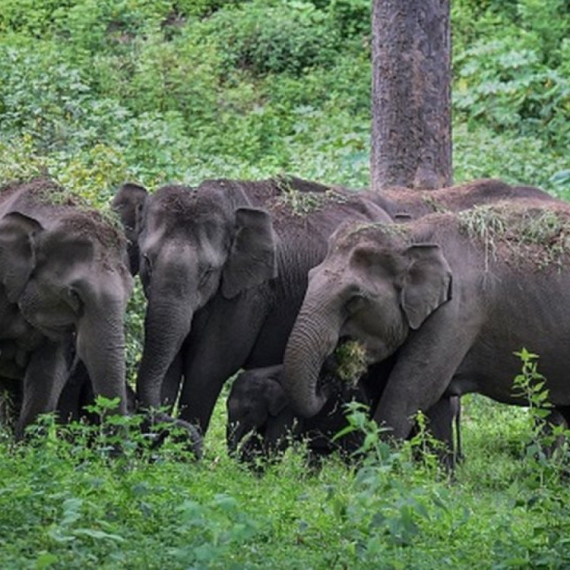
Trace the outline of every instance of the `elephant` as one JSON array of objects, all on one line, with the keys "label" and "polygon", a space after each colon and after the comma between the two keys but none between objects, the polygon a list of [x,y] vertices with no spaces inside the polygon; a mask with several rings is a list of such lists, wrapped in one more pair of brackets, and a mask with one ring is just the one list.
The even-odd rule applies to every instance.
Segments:
[{"label": "elephant", "polygon": [[88,369],[96,393],[109,398],[119,398],[118,413],[126,414],[124,316],[133,281],[127,267],[126,241],[121,232],[98,212],[82,206],[54,181],[45,176],[30,181],[9,183],[0,189],[0,347],[4,348],[0,357],[0,374],[16,374],[22,377],[21,408],[15,430],[16,438],[22,438],[26,427],[33,422],[39,414],[54,411],[70,370],[69,354],[71,345]]},{"label": "elephant", "polygon": [[[356,384],[340,380],[335,374],[335,364],[327,361],[325,365],[326,372],[320,375],[319,382],[334,382],[335,389],[319,413],[308,419],[295,415],[281,384],[282,365],[246,370],[239,374],[233,382],[226,404],[227,412],[227,442],[230,455],[236,455],[239,448],[239,459],[250,463],[256,458],[268,458],[284,451],[291,440],[305,440],[312,457],[317,459],[338,450],[348,460],[364,445],[364,433],[355,430],[334,441],[334,436],[347,426],[346,404],[352,401],[358,402],[373,410],[377,404],[384,388],[383,382],[392,366],[393,358],[381,363],[374,365]],[[452,469],[457,461],[462,458],[460,429],[460,399],[452,396],[446,407],[435,407],[432,413],[427,413],[428,424],[434,436],[446,443],[446,449],[438,450],[443,464]],[[449,428],[455,422],[455,438]]]},{"label": "elephant", "polygon": [[379,425],[385,426],[396,440],[406,438],[412,429],[414,416],[446,398],[476,392],[506,404],[527,405],[527,399],[513,389],[513,380],[522,366],[516,352],[525,347],[540,356],[541,372],[545,377],[550,401],[567,422],[570,388],[566,373],[570,362],[566,345],[570,332],[570,320],[563,317],[570,303],[567,235],[570,230],[570,206],[562,202],[531,199],[520,199],[484,205],[460,212],[434,213],[404,224],[344,224],[331,236],[326,259],[310,271],[308,289],[285,350],[282,384],[294,412],[305,418],[315,416],[326,402],[328,387],[317,382],[322,364],[341,339],[350,338],[363,344],[369,364],[396,358],[373,416]]},{"label": "elephant", "polygon": [[478,205],[488,204],[503,200],[533,199],[558,202],[563,202],[537,187],[520,185],[510,185],[498,179],[478,179],[461,185],[433,190],[414,190],[406,188],[388,188],[380,192],[374,192],[364,189],[361,194],[379,205],[396,221],[409,221],[437,212],[466,210]]},{"label": "elephant", "polygon": [[250,462],[257,457],[267,458],[285,450],[290,439],[306,441],[310,455],[316,458],[327,455],[338,449],[346,458],[358,450],[363,445],[363,433],[353,432],[342,437],[338,441],[333,441],[333,437],[348,425],[345,415],[344,404],[354,400],[365,405],[370,405],[369,399],[362,387],[348,383],[337,383],[338,390],[329,400],[321,412],[314,417],[307,420],[296,417],[293,413],[279,379],[283,365],[246,370],[239,374],[233,383],[226,403],[228,419],[227,430],[227,443],[231,455],[235,455],[240,447],[240,459]]},{"label": "elephant", "polygon": [[137,380],[137,396],[143,409],[154,409],[175,402],[180,377],[184,378],[180,395],[180,417],[206,432],[213,408],[225,381],[241,368],[265,367],[281,363],[287,339],[306,288],[308,271],[325,257],[328,236],[345,220],[391,222],[390,217],[374,203],[353,193],[292,177],[280,177],[261,181],[206,180],[197,187],[166,186],[149,195],[128,183],[118,191],[112,204],[130,228],[139,228],[136,244],[140,253],[140,276],[148,302],[145,320],[145,342]]}]

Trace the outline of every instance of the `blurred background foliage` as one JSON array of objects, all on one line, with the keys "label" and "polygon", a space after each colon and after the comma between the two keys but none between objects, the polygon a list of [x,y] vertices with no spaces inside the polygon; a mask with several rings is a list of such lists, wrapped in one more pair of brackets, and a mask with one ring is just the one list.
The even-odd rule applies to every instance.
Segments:
[{"label": "blurred background foliage", "polygon": [[[127,178],[153,187],[172,180],[195,184],[207,177],[259,178],[285,171],[324,181],[359,187],[367,185],[369,173],[370,89],[370,0],[3,0],[0,16],[0,178],[29,176],[44,168],[98,205],[106,204],[114,188]],[[454,161],[456,182],[486,175],[540,186],[563,196],[570,186],[566,155],[570,125],[570,2],[564,0],[452,0],[453,60]]]}]

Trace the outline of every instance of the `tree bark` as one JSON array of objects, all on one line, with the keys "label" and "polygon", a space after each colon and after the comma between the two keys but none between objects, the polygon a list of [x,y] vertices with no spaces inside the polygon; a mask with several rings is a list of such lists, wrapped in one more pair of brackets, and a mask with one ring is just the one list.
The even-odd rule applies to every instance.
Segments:
[{"label": "tree bark", "polygon": [[373,190],[381,192],[382,188],[397,186],[412,188],[433,189],[452,185],[451,108],[450,0],[374,0],[372,22],[372,122],[371,180]]}]

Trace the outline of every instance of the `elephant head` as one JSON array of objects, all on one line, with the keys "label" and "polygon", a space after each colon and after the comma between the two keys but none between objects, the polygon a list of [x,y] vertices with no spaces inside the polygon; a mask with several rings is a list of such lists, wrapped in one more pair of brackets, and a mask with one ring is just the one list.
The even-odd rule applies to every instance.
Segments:
[{"label": "elephant head", "polygon": [[121,398],[120,411],[126,412],[125,379],[125,346],[123,319],[133,280],[126,268],[125,238],[96,212],[64,205],[48,207],[39,204],[22,211],[9,211],[0,220],[0,282],[5,296],[33,330],[56,342],[75,335],[78,356],[85,362],[97,394],[110,398]]},{"label": "elephant head", "polygon": [[140,253],[138,243],[138,238],[141,231],[142,213],[148,194],[147,190],[141,186],[131,183],[126,183],[120,189],[115,196],[111,204],[112,209],[117,212],[121,220],[127,240],[127,245],[130,268],[132,275],[138,274],[140,266]]},{"label": "elephant head", "polygon": [[318,380],[323,363],[336,347],[340,339],[349,338],[360,342],[365,349],[367,363],[371,364],[383,361],[402,345],[411,331],[418,329],[429,316],[451,297],[451,270],[438,245],[430,243],[410,243],[404,226],[392,227],[381,224],[374,224],[358,227],[343,226],[331,236],[327,255],[322,263],[310,271],[308,289],[288,342],[284,360],[283,385],[293,408],[301,416],[310,417],[318,413],[327,399],[326,386],[320,386]]},{"label": "elephant head", "polygon": [[[228,416],[227,433],[227,441],[230,454],[235,454],[240,443],[249,435],[253,437],[259,436],[263,438],[262,446],[268,450],[276,450],[279,446],[280,441],[287,435],[288,428],[292,425],[293,416],[287,408],[287,398],[278,378],[282,369],[281,365],[249,370],[241,373],[235,380],[227,400],[227,412]],[[251,459],[250,447],[255,444],[253,440],[246,440],[241,456],[246,459]]]},{"label": "elephant head", "polygon": [[[140,275],[148,302],[145,324],[145,344],[138,377],[137,390],[142,406],[154,408],[161,406],[161,385],[184,340],[190,332],[193,315],[219,293],[223,299],[232,299],[248,289],[277,276],[275,236],[270,216],[266,211],[252,207],[244,192],[224,185],[224,181],[210,181],[195,189],[178,186],[163,187],[144,200],[144,206],[140,208],[140,201],[122,198],[133,193],[130,188],[121,190],[115,200],[115,206],[120,203],[122,220],[136,218],[130,227],[139,228],[138,241],[140,252]],[[137,189],[136,193],[139,199],[142,195]]]}]

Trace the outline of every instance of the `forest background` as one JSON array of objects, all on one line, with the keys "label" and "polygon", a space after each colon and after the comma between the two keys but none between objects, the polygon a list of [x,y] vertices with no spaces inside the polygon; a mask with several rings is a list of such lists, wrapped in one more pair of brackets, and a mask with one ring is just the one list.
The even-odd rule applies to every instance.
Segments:
[{"label": "forest background", "polygon": [[[224,406],[220,401],[201,463],[184,462],[175,444],[167,445],[159,456],[133,453],[109,461],[103,430],[96,433],[101,446],[83,445],[93,434],[78,426],[70,439],[47,418],[49,436],[15,448],[5,433],[0,439],[0,567],[6,568],[307,568],[566,567],[570,562],[570,497],[565,460],[538,454],[534,406],[542,396],[529,385],[539,375],[540,361],[520,362],[530,409],[514,409],[474,397],[464,398],[464,450],[467,457],[451,482],[428,453],[418,462],[410,458],[426,442],[423,436],[395,451],[387,450],[359,412],[353,416],[367,432],[368,457],[352,470],[333,457],[317,471],[308,470],[300,450],[292,450],[260,478],[226,456]],[[46,171],[99,208],[106,208],[117,186],[129,179],[153,189],[169,181],[197,185],[202,179],[224,177],[258,179],[284,173],[356,188],[368,186],[371,112],[370,0],[0,0],[0,181],[30,177]],[[566,0],[452,0],[454,181],[491,176],[537,186],[566,199],[570,198],[570,2]],[[141,347],[144,300],[137,290],[129,312],[129,370],[133,375]]]}]

